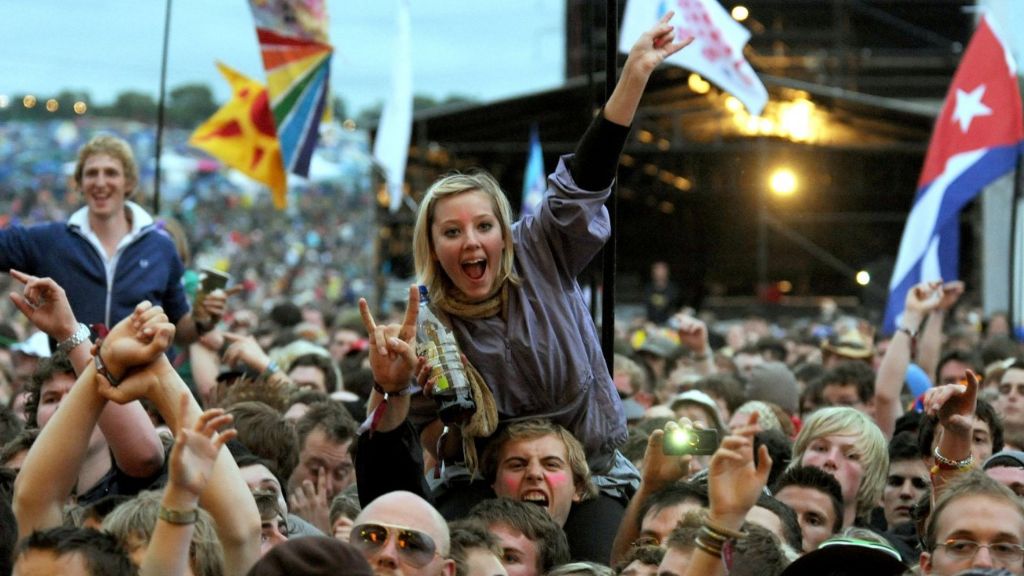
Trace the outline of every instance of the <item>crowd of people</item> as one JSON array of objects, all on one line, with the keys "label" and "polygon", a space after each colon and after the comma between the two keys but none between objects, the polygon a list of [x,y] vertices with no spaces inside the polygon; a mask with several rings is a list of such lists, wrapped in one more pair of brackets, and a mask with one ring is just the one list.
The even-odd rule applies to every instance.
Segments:
[{"label": "crowd of people", "polygon": [[[510,204],[493,177],[483,171],[445,176],[428,188],[418,209],[412,246],[417,276],[433,309],[455,336],[475,410],[459,418],[441,417],[437,360],[417,352],[421,290],[411,285],[404,311],[395,314],[333,297],[304,299],[190,282],[181,237],[131,200],[140,176],[130,145],[113,135],[96,136],[79,148],[73,178],[85,206],[50,223],[0,228],[0,268],[10,272],[12,317],[4,319],[0,355],[8,403],[0,415],[0,574],[317,575],[598,576],[1024,574],[1024,358],[1002,315],[975,324],[965,312],[962,282],[926,282],[909,291],[897,332],[881,336],[868,323],[837,314],[787,328],[753,317],[718,328],[702,315],[676,307],[663,265],[657,266],[648,320],[620,329],[612,366],[608,366],[577,276],[606,242],[611,229],[604,205],[637,108],[652,70],[689,42],[676,36],[667,16],[634,44],[613,93],[571,154],[560,159],[538,214],[514,221]],[[235,275],[241,280],[287,275],[296,268],[272,241],[249,253],[236,238],[232,260],[255,269]],[[225,233],[217,224],[207,225],[209,239]],[[28,335],[11,328],[20,321],[32,327]],[[316,271],[344,264],[320,260]]]}]

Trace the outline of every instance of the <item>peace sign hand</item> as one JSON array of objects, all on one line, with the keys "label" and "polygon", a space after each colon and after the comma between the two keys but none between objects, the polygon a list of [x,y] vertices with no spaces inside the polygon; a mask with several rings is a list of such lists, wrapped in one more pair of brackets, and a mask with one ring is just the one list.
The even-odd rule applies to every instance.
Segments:
[{"label": "peace sign hand", "polygon": [[392,324],[381,326],[376,324],[365,299],[360,299],[359,306],[364,325],[369,336],[370,364],[375,382],[387,392],[396,392],[407,388],[418,363],[415,351],[416,328],[419,304],[419,292],[417,286],[411,285],[409,291],[408,303],[402,325]]}]

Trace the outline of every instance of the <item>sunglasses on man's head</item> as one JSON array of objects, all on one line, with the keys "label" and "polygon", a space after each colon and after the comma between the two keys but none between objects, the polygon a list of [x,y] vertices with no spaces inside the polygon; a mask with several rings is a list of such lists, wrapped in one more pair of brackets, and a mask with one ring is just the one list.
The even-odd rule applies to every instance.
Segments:
[{"label": "sunglasses on man's head", "polygon": [[429,564],[438,553],[434,540],[428,535],[420,531],[404,527],[372,523],[358,525],[352,528],[350,535],[350,543],[362,552],[365,556],[369,557],[385,546],[392,534],[396,537],[395,545],[399,555],[404,561],[415,567],[420,568]]}]

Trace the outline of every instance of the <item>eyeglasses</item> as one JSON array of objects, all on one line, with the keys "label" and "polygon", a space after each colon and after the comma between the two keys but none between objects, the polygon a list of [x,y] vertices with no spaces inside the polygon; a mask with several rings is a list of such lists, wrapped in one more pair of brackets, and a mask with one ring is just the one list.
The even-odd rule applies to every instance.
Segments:
[{"label": "eyeglasses", "polygon": [[1024,549],[1021,545],[1007,542],[984,544],[969,540],[957,539],[950,539],[944,543],[936,545],[943,547],[951,558],[959,560],[969,560],[974,558],[980,548],[987,548],[992,558],[1004,564],[1013,564],[1020,563],[1024,557]]},{"label": "eyeglasses", "polygon": [[425,533],[409,528],[373,523],[375,524],[361,524],[352,528],[350,535],[350,544],[354,545],[365,556],[369,557],[376,553],[386,545],[392,533],[396,533],[396,548],[403,561],[417,568],[422,568],[432,561],[434,557],[438,554],[436,545],[433,539]]},{"label": "eyeglasses", "polygon": [[889,475],[887,481],[887,482],[890,487],[899,488],[903,486],[907,480],[910,480],[913,487],[917,490],[924,490],[929,488],[930,484],[926,479],[919,477],[906,477],[898,475]]}]

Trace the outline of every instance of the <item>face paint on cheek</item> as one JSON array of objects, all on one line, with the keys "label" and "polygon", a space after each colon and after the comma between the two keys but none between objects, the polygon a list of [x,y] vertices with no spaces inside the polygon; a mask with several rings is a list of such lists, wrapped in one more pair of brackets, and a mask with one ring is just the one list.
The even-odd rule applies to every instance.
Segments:
[{"label": "face paint on cheek", "polygon": [[564,472],[552,472],[547,475],[550,484],[554,487],[563,486],[569,482],[569,475]]},{"label": "face paint on cheek", "polygon": [[502,480],[506,494],[516,494],[518,491],[520,483],[520,480],[514,477],[506,476]]}]

